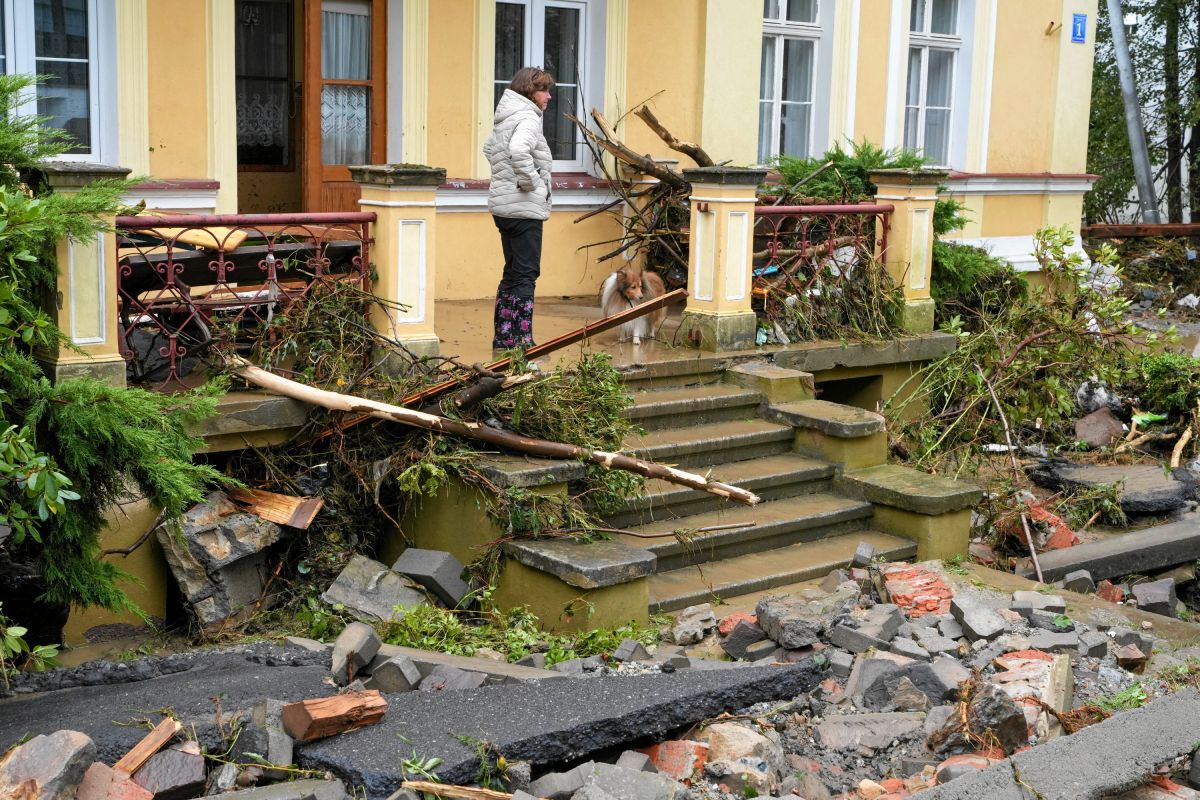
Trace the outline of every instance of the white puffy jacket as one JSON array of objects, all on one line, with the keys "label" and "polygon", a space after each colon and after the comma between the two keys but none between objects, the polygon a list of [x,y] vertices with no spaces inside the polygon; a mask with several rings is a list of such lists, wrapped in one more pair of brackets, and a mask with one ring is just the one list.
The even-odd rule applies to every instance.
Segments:
[{"label": "white puffy jacket", "polygon": [[493,215],[501,217],[546,220],[549,216],[551,205],[551,178],[552,154],[542,130],[542,112],[533,101],[507,88],[496,108],[494,129],[484,145],[483,151],[491,166],[488,208]]}]

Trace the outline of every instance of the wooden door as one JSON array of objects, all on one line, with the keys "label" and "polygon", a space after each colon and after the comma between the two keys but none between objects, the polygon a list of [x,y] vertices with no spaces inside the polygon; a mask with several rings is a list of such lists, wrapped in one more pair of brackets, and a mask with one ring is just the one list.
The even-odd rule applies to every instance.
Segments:
[{"label": "wooden door", "polygon": [[306,211],[358,211],[359,187],[350,179],[348,165],[384,163],[386,151],[386,0],[305,0],[304,4],[303,163],[303,198]]}]

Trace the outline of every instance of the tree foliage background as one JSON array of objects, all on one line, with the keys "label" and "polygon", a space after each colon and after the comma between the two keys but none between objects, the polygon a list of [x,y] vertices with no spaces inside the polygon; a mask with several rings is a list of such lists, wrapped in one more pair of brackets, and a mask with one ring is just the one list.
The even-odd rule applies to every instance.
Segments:
[{"label": "tree foliage background", "polygon": [[[1200,23],[1200,4],[1192,0],[1157,0],[1153,2],[1124,0],[1123,7],[1127,15],[1136,15],[1137,24],[1126,28],[1159,204],[1169,222],[1200,221]],[[1129,200],[1134,196],[1134,177],[1106,2],[1099,3],[1088,154],[1088,171],[1102,176],[1085,200],[1085,215],[1091,223],[1132,221],[1137,209]]]}]

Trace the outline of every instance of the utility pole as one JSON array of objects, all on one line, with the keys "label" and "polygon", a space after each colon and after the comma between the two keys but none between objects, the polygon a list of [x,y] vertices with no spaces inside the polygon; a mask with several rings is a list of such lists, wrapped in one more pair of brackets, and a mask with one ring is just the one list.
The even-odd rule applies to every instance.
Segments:
[{"label": "utility pole", "polygon": [[1108,12],[1114,50],[1121,85],[1127,129],[1139,200],[1142,222],[1150,224],[1159,224],[1160,220],[1150,163],[1140,111],[1132,65],[1125,33],[1124,16],[1120,0],[1107,0]]}]

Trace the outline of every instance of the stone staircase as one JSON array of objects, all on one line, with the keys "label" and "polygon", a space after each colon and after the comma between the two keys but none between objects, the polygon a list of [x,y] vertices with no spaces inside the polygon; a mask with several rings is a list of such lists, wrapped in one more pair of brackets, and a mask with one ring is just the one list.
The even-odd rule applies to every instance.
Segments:
[{"label": "stone staircase", "polygon": [[[648,577],[650,611],[672,611],[700,602],[732,597],[822,576],[849,562],[859,541],[870,541],[879,556],[889,559],[915,558],[918,548],[912,540],[872,530],[873,503],[850,497],[834,488],[841,466],[796,450],[795,426],[762,418],[767,409],[766,391],[722,382],[723,365],[693,358],[671,375],[630,376],[626,381],[636,401],[627,415],[646,432],[627,441],[626,452],[663,463],[673,464],[755,492],[764,501],[754,507],[741,506],[712,495],[661,481],[648,481],[643,492],[605,522],[611,526],[656,538],[617,534],[616,541],[651,552],[656,558],[655,572]],[[701,528],[751,522],[751,526],[688,534]],[[684,531],[686,542],[672,534]]]}]

